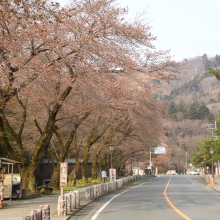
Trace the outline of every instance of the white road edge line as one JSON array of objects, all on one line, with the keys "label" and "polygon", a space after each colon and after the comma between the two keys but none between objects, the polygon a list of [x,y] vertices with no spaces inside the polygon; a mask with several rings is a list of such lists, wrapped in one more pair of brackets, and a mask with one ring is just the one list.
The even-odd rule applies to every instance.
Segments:
[{"label": "white road edge line", "polygon": [[116,195],[111,199],[104,204],[93,216],[91,219],[91,220],[95,220],[105,207],[114,199],[120,195],[126,192],[138,187],[146,183],[143,183],[139,185],[131,188],[132,189],[129,189],[121,193]]}]

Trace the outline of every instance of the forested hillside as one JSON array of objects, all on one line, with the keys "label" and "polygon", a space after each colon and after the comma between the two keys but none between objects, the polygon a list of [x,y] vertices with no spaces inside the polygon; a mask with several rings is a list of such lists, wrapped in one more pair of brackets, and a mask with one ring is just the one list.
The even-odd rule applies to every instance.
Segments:
[{"label": "forested hillside", "polygon": [[[211,131],[206,129],[205,124],[214,124],[218,114],[220,105],[220,90],[219,81],[212,75],[208,71],[209,67],[217,68],[220,64],[219,55],[209,59],[205,53],[203,56],[194,58],[187,60],[185,59],[181,70],[181,74],[178,80],[172,81],[172,83],[162,83],[161,88],[157,95],[157,100],[165,105],[163,128],[167,139],[168,148],[171,149],[166,155],[160,156],[161,160],[157,158],[157,164],[163,171],[163,166],[167,167],[167,169],[175,169],[180,172],[186,167],[186,163],[190,161],[190,155],[195,149],[200,141],[205,137],[209,137]],[[170,158],[166,164],[161,164],[165,156]]]}]

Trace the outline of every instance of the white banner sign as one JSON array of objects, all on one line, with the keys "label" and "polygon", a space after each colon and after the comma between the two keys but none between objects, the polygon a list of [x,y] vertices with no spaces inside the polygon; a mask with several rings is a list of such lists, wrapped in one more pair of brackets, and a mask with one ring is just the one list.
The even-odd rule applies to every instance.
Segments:
[{"label": "white banner sign", "polygon": [[110,182],[115,182],[116,180],[116,169],[111,169],[109,170]]},{"label": "white banner sign", "polygon": [[68,168],[68,164],[66,163],[61,163],[60,168],[60,186],[62,187],[67,186],[67,182]]},{"label": "white banner sign", "polygon": [[154,148],[154,154],[166,154],[166,148],[164,147],[158,147]]}]

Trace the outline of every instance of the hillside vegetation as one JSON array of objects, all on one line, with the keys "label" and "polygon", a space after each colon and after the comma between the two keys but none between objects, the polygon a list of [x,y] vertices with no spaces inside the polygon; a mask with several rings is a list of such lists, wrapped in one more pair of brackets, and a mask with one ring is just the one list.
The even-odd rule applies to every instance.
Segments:
[{"label": "hillside vegetation", "polygon": [[[206,124],[214,124],[220,108],[220,90],[219,81],[214,76],[209,73],[208,68],[212,67],[216,68],[220,65],[219,56],[208,58],[206,54],[202,56],[193,58],[188,60],[185,59],[181,70],[181,74],[179,80],[172,81],[171,84],[162,82],[161,85],[160,96],[158,100],[166,106],[165,108],[163,126],[169,150],[166,155],[158,157],[156,160],[158,166],[163,170],[163,165],[165,165],[167,169],[175,169],[181,173],[186,167],[186,163],[190,162],[190,156],[195,150],[199,143],[203,138],[211,136],[211,130],[207,128]],[[166,164],[162,164],[162,162],[165,158],[169,158],[168,162]]]}]

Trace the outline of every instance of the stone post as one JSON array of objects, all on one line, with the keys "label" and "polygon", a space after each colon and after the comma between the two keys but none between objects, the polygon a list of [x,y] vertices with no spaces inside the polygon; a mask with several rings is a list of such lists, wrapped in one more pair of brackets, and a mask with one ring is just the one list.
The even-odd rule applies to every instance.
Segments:
[{"label": "stone post", "polygon": [[30,214],[35,216],[34,219],[41,220],[42,220],[42,210],[40,209],[35,209],[31,211]]},{"label": "stone post", "polygon": [[1,186],[0,187],[0,208],[4,207],[3,206],[4,192],[5,187]]},{"label": "stone post", "polygon": [[42,213],[42,220],[50,220],[50,206],[48,205],[40,205],[39,208],[41,209]]},{"label": "stone post", "polygon": [[79,208],[80,206],[80,196],[79,191],[75,191],[74,194],[75,194],[76,208]]},{"label": "stone post", "polygon": [[88,187],[85,192],[85,198],[86,200],[90,200],[91,198],[91,191],[90,187]]}]

